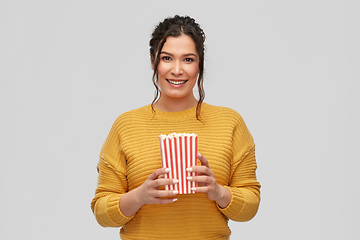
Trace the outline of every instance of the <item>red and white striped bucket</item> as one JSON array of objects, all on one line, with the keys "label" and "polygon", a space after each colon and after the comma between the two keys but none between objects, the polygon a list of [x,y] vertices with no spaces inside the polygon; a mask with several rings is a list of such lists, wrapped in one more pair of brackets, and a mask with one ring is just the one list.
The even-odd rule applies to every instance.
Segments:
[{"label": "red and white striped bucket", "polygon": [[196,176],[196,173],[191,173],[185,170],[188,168],[197,165],[198,141],[198,137],[196,134],[182,133],[173,133],[168,135],[159,135],[160,147],[162,163],[163,167],[170,168],[170,173],[165,174],[165,178],[169,178],[178,179],[179,183],[171,185],[166,185],[164,189],[173,191],[175,190],[179,192],[179,194],[183,194],[196,193],[190,189],[197,186],[196,182],[189,181],[186,177],[191,176]]}]

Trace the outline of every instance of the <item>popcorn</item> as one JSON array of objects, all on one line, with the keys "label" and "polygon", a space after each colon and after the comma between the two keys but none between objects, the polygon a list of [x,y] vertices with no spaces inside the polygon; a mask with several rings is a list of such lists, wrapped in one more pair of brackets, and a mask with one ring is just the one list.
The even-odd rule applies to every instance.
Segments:
[{"label": "popcorn", "polygon": [[186,133],[172,133],[168,135],[159,135],[160,148],[162,163],[163,167],[168,168],[171,170],[169,173],[165,174],[165,178],[169,178],[178,179],[179,183],[171,185],[166,185],[164,189],[173,191],[175,190],[179,192],[179,194],[185,194],[194,193],[196,192],[190,189],[197,186],[196,182],[188,181],[190,180],[185,179],[190,176],[196,176],[196,173],[191,173],[186,171],[187,168],[197,165],[198,141],[198,136],[192,132],[192,134]]}]

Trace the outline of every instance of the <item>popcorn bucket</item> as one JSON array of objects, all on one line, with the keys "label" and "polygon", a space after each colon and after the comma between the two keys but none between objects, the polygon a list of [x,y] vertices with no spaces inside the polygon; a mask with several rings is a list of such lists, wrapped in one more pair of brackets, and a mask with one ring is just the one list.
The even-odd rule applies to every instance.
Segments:
[{"label": "popcorn bucket", "polygon": [[182,134],[177,133],[173,133],[168,135],[159,135],[160,149],[161,152],[162,166],[171,170],[169,173],[165,174],[165,178],[171,178],[180,180],[177,184],[170,185],[166,185],[164,189],[173,191],[175,190],[179,192],[179,194],[185,194],[196,193],[190,189],[197,186],[196,182],[193,182],[186,179],[186,177],[191,176],[196,176],[196,173],[191,173],[186,171],[187,168],[197,165],[198,141],[198,136],[195,134],[182,133]]}]

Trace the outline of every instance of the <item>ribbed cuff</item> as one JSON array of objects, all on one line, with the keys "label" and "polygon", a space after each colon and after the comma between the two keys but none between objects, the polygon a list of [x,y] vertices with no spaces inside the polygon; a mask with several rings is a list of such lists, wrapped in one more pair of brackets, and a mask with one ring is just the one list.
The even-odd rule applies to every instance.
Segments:
[{"label": "ribbed cuff", "polygon": [[135,216],[128,217],[126,216],[120,211],[119,204],[120,199],[123,194],[119,194],[121,195],[114,195],[110,197],[109,198],[107,202],[107,211],[109,216],[113,221],[119,225],[123,225],[132,219]]},{"label": "ribbed cuff", "polygon": [[244,206],[245,201],[241,193],[238,189],[229,187],[227,186],[223,186],[227,188],[228,188],[231,193],[232,197],[230,202],[228,206],[226,208],[222,208],[217,204],[218,209],[227,217],[230,219],[232,219],[236,218],[237,214],[238,216],[242,210]]}]

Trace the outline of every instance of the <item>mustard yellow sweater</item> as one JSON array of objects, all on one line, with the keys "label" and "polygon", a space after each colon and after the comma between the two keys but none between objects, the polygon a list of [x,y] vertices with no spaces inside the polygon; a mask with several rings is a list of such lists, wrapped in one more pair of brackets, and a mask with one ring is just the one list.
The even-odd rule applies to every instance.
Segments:
[{"label": "mustard yellow sweater", "polygon": [[[124,113],[117,118],[101,150],[98,166],[98,183],[91,207],[99,224],[105,227],[122,227],[120,233],[121,239],[229,239],[231,231],[228,226],[228,218],[237,221],[247,221],[253,218],[257,211],[260,199],[260,185],[256,178],[256,167],[254,141],[243,120],[237,112],[229,108],[213,106],[203,102],[201,110],[201,121],[196,120],[196,107],[180,112],[163,112],[156,109],[156,114],[153,113],[150,105]],[[218,183],[226,187],[231,191],[232,197],[230,204],[223,210],[213,201],[209,200],[205,193],[186,194],[176,195],[177,201],[173,203],[164,205],[144,205],[133,217],[127,217],[122,214],[119,208],[119,200],[123,194],[140,186],[154,170],[162,167],[158,135],[173,133],[197,133],[199,141],[198,151],[207,158]]]}]

